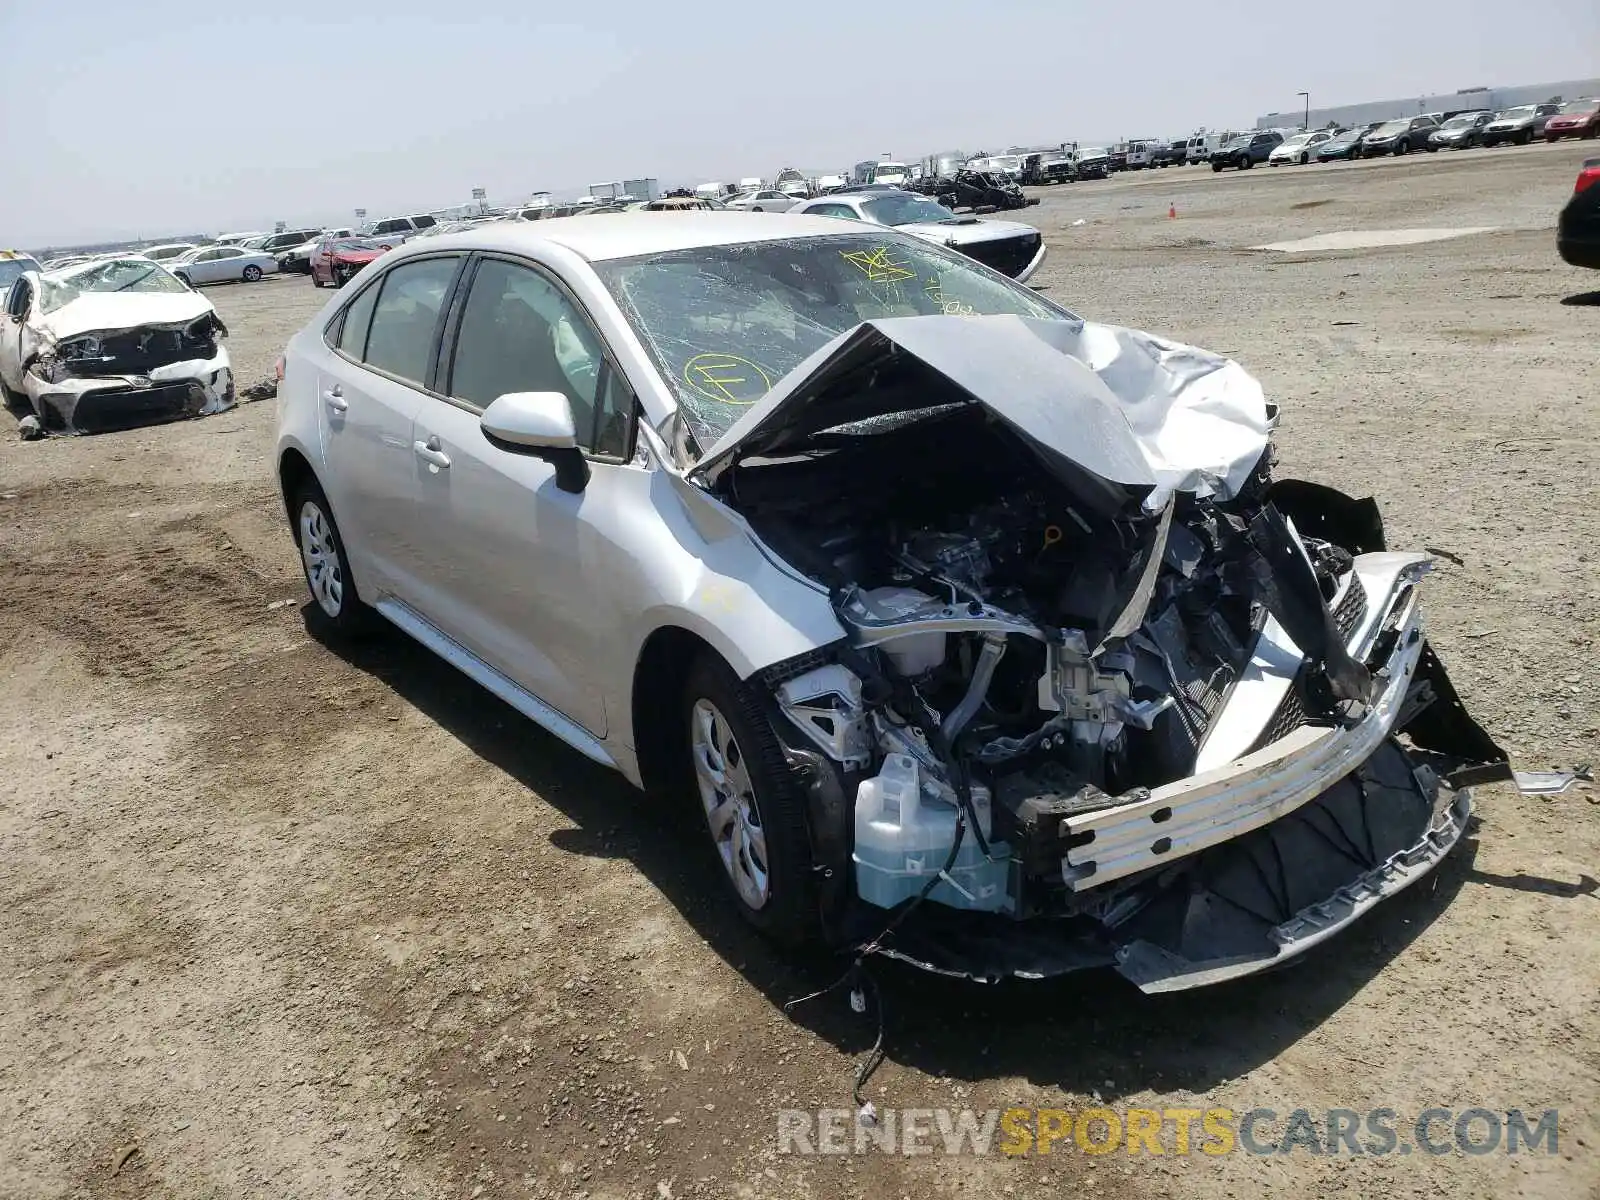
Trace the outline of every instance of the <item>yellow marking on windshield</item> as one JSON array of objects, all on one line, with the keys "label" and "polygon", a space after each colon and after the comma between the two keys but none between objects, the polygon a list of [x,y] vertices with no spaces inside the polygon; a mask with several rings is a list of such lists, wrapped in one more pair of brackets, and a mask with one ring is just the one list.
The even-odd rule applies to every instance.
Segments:
[{"label": "yellow marking on windshield", "polygon": [[842,256],[865,274],[869,282],[874,284],[895,283],[916,278],[916,272],[903,263],[893,260],[891,248],[884,244],[869,251],[841,251]]},{"label": "yellow marking on windshield", "polygon": [[689,360],[683,368],[683,381],[696,392],[720,402],[737,405],[752,405],[772,388],[772,380],[761,367],[750,360],[729,354],[702,353]]}]

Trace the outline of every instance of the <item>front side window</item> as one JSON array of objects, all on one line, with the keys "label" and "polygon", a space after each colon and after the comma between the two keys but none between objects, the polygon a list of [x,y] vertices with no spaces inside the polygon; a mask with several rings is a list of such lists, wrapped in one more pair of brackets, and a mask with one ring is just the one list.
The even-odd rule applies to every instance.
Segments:
[{"label": "front side window", "polygon": [[882,230],[697,248],[598,263],[596,269],[675,394],[694,439],[706,449],[783,376],[840,333],[877,318],[925,315],[1010,315],[1049,320],[1076,319],[1028,289],[987,272],[967,258],[921,240]]},{"label": "front side window", "polygon": [[453,256],[405,263],[386,273],[380,285],[367,337],[364,361],[370,366],[421,386],[426,380],[428,362],[439,318],[460,260]]},{"label": "front side window", "polygon": [[492,259],[481,262],[463,308],[451,368],[449,394],[482,409],[500,395],[518,392],[560,392],[569,399],[579,443],[586,449],[607,454],[622,454],[631,395],[614,369],[608,366],[598,337],[583,312],[545,274],[521,264]]}]

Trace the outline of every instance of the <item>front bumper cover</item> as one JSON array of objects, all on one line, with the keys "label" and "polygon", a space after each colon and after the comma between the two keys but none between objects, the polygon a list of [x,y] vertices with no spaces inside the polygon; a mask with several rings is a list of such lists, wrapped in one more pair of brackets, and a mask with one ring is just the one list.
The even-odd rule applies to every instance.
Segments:
[{"label": "front bumper cover", "polygon": [[172,363],[151,369],[147,374],[82,376],[59,374],[51,381],[30,371],[24,378],[25,392],[45,432],[59,434],[96,433],[221,412],[236,405],[236,392],[228,351],[220,344],[212,357]]}]

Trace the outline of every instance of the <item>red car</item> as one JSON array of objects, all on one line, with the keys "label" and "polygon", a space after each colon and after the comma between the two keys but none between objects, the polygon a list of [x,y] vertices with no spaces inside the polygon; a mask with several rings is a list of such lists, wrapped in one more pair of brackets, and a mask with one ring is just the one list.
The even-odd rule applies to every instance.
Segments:
[{"label": "red car", "polygon": [[319,288],[327,284],[340,288],[361,269],[391,248],[371,239],[363,238],[344,238],[321,243],[310,257],[312,284]]},{"label": "red car", "polygon": [[1544,135],[1547,141],[1554,142],[1566,136],[1592,138],[1600,134],[1600,98],[1585,98],[1565,103],[1559,113],[1549,117],[1544,128]]}]

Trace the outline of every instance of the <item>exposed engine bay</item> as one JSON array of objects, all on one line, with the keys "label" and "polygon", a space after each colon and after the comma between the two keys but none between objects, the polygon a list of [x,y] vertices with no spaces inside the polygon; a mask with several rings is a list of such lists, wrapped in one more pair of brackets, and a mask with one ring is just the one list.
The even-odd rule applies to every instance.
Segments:
[{"label": "exposed engine bay", "polygon": [[[814,843],[835,891],[876,911],[924,908],[923,935],[901,929],[888,947],[870,932],[859,941],[934,969],[994,979],[1112,962],[1147,990],[1183,987],[1255,969],[1326,934],[1324,883],[1352,913],[1430,869],[1462,834],[1471,804],[1449,773],[1467,767],[1481,780],[1512,777],[1503,752],[1466,714],[1421,632],[1415,588],[1428,568],[1426,557],[1387,552],[1375,506],[1316,485],[1272,480],[1270,443],[1235,486],[1152,488],[1117,484],[1042,446],[992,408],[918,377],[934,394],[916,408],[902,401],[846,426],[769,434],[762,458],[732,459],[718,489],[779,557],[828,589],[847,642],[766,674],[783,721],[832,764],[831,795],[814,806]],[[881,359],[869,386],[903,386]],[[996,940],[985,923],[1009,917],[1017,936]],[[1306,862],[1271,865],[1293,843]],[[1064,921],[1086,931],[1063,941]]]}]

